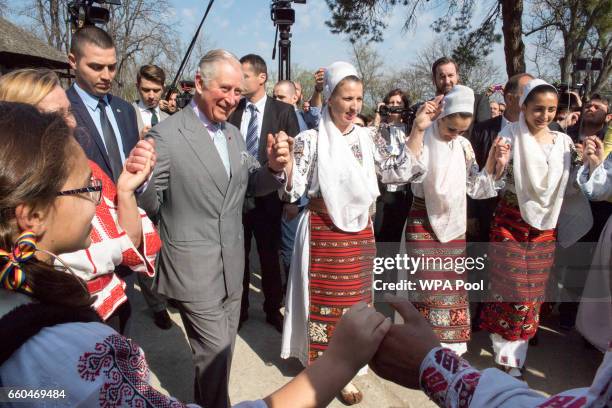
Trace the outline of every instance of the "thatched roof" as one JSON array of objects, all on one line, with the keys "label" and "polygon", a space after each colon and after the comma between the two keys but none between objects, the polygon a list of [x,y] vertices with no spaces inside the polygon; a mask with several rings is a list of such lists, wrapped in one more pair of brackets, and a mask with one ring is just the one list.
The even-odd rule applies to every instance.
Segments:
[{"label": "thatched roof", "polygon": [[0,66],[11,69],[30,67],[45,67],[53,69],[68,69],[69,65],[67,61],[67,57],[61,52],[40,40],[32,34],[20,28],[6,20],[0,17]]}]

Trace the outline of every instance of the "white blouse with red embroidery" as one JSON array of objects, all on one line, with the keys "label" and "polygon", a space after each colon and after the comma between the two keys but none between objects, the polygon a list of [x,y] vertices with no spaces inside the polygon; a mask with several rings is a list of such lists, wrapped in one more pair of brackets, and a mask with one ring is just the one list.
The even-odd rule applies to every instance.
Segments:
[{"label": "white blouse with red embroidery", "polygon": [[149,276],[153,276],[155,257],[161,246],[160,238],[153,224],[144,211],[139,209],[142,222],[142,242],[139,248],[135,247],[125,231],[119,226],[116,203],[117,198],[115,184],[94,162],[89,161],[93,177],[102,180],[103,189],[101,203],[97,206],[95,216],[92,222],[92,230],[90,235],[92,243],[88,249],[60,255],[60,259],[68,265],[78,276],[86,281],[91,295],[96,297],[93,307],[105,321],[127,298],[125,292],[125,282],[115,274],[116,267],[120,265],[125,266],[138,273],[145,273]]}]

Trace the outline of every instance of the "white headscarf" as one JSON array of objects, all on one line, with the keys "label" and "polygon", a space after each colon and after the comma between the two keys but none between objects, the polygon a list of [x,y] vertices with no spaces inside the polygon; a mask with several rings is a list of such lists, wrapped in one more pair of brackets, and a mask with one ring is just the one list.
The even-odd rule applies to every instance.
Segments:
[{"label": "white headscarf", "polygon": [[428,218],[439,242],[445,243],[462,236],[466,231],[466,182],[467,174],[465,158],[465,154],[459,140],[448,141],[441,138],[438,129],[438,120],[455,113],[473,113],[474,99],[474,92],[468,87],[456,84],[443,100],[443,110],[439,117],[426,131],[424,137],[424,145],[427,152],[427,163],[428,171],[422,185],[423,189]]},{"label": "white headscarf", "polygon": [[[363,158],[362,164],[355,158],[345,138],[332,121],[328,106],[323,111],[318,133],[317,161],[320,190],[328,212],[335,226],[344,231],[351,232],[358,232],[367,227],[370,218],[369,208],[379,194],[373,157],[372,144],[368,130],[356,126],[352,131],[357,133]],[[335,62],[326,69],[324,93],[328,100],[337,85],[345,78],[351,76],[359,77],[357,71],[351,64],[344,62]]]},{"label": "white headscarf", "polygon": [[[564,247],[571,245],[587,232],[592,224],[591,212],[586,198],[569,183],[571,167],[571,138],[564,134],[557,134],[557,138],[547,158],[540,145],[529,130],[523,113],[521,112],[519,121],[505,127],[501,135],[509,135],[512,140],[513,169],[515,189],[522,219],[529,225],[540,230],[548,230],[558,227],[558,239]],[[546,87],[556,92],[553,86],[540,79],[532,79],[526,86],[520,101],[522,106],[532,90],[541,87]]]}]

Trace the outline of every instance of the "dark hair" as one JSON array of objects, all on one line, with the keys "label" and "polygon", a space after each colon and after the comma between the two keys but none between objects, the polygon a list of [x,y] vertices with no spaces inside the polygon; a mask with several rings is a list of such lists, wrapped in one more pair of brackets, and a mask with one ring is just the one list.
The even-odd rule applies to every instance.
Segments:
[{"label": "dark hair", "polygon": [[529,103],[534,99],[536,95],[538,95],[550,92],[556,95],[558,101],[558,95],[556,89],[551,85],[546,84],[542,84],[537,86],[531,90],[529,94],[526,97],[523,103],[525,106]]},{"label": "dark hair", "polygon": [[364,123],[365,126],[367,126],[370,121],[371,123],[371,117],[367,116],[366,115],[362,113],[358,113],[356,116],[361,119]]},{"label": "dark hair", "polygon": [[399,95],[401,98],[404,105],[404,107],[408,108],[410,106],[410,102],[409,98],[405,92],[398,88],[396,88],[387,93],[383,99],[384,104],[389,104],[391,97]]},{"label": "dark hair", "polygon": [[[15,216],[15,208],[22,203],[36,208],[51,207],[69,175],[74,162],[72,158],[78,146],[64,118],[57,113],[40,113],[35,107],[26,104],[10,102],[0,102],[0,143],[3,147],[0,151],[0,248],[10,252],[15,246],[14,238],[20,233]],[[20,265],[25,273],[27,282],[33,291],[32,296],[42,302],[78,307],[91,305],[92,300],[83,281],[62,269],[36,259],[32,258]]]},{"label": "dark hair", "polygon": [[459,69],[458,65],[455,60],[449,57],[441,57],[434,62],[432,66],[432,77],[436,79],[437,68],[442,65],[453,64],[455,67],[457,74],[459,74]]},{"label": "dark hair", "polygon": [[137,74],[137,84],[140,84],[142,78],[143,79],[148,80],[157,83],[163,87],[165,83],[166,76],[164,70],[158,66],[154,65],[145,65],[140,67],[139,71]]},{"label": "dark hair", "polygon": [[70,52],[76,56],[82,56],[82,49],[85,44],[92,44],[106,50],[107,49],[114,48],[114,43],[112,37],[105,31],[95,26],[85,26],[75,32],[72,37]]},{"label": "dark hair", "polygon": [[268,77],[267,66],[264,60],[261,56],[254,54],[248,54],[240,58],[239,62],[242,64],[248,63],[252,66],[253,70],[256,74],[262,74],[262,73],[266,75],[266,81]]},{"label": "dark hair", "polygon": [[528,77],[532,79],[534,79],[533,75],[526,73],[518,73],[509,78],[506,84],[505,84],[503,92],[504,96],[510,93],[516,94],[519,90],[519,83],[522,78],[527,76]]},{"label": "dark hair", "polygon": [[607,113],[610,113],[610,102],[608,98],[605,95],[597,93],[593,93],[595,94],[592,94],[589,100],[589,102],[593,100],[597,100],[602,102],[607,108]]}]

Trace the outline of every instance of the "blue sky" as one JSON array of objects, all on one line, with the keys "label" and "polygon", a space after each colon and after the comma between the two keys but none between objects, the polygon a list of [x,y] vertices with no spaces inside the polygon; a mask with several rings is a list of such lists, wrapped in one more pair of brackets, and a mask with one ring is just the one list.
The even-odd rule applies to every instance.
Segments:
[{"label": "blue sky", "polygon": [[[209,43],[214,46],[228,49],[239,57],[250,52],[259,54],[265,59],[271,70],[276,70],[277,62],[271,59],[274,36],[274,27],[270,18],[270,0],[216,0],[205,25],[204,35]],[[292,28],[292,63],[298,63],[301,67],[314,70],[320,66],[325,66],[339,59],[346,60],[350,59],[350,48],[342,36],[331,34],[324,22],[331,17],[329,10],[324,0],[307,0],[307,5],[293,4],[296,11],[296,22]],[[411,60],[418,51],[429,43],[435,34],[429,26],[443,9],[419,14],[417,29],[402,33],[402,27],[405,17],[405,10],[398,6],[389,20],[389,25],[384,34],[385,42],[376,45],[377,50],[388,66],[399,67],[410,64]],[[182,19],[182,32],[185,42],[190,39],[204,13],[208,0],[170,0],[176,16]],[[502,44],[497,44],[491,57],[505,74],[505,65]],[[476,16],[481,15],[477,9]],[[474,24],[479,24],[479,18]]]}]

